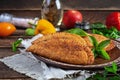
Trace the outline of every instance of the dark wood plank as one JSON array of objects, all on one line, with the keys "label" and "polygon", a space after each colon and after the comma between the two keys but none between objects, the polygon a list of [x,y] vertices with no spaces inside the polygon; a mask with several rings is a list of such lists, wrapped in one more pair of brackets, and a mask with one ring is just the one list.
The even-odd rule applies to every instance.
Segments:
[{"label": "dark wood plank", "polygon": [[25,33],[25,29],[18,29],[15,31],[16,32],[11,35],[6,37],[0,37],[0,48],[11,48],[13,42],[14,42],[20,38],[25,39],[29,39],[33,36],[26,36]]},{"label": "dark wood plank", "polygon": [[[72,9],[87,10],[120,10],[120,4],[119,6],[120,0],[70,0],[64,1],[66,0],[59,0],[62,2],[64,10],[65,9]],[[41,9],[42,1],[44,0],[32,0],[34,1],[28,0],[1,0],[0,3],[0,10],[12,10],[10,9],[15,10],[39,10]]]},{"label": "dark wood plank", "polygon": [[62,2],[65,10],[66,9],[71,9],[84,10],[120,10],[119,6],[120,8],[120,5],[117,3],[120,3],[120,1],[118,0],[71,0],[73,1],[69,0],[65,1],[66,0],[62,0]]},{"label": "dark wood plank", "polygon": [[[78,10],[83,14],[83,18],[85,21],[89,21],[91,23],[98,21],[101,22],[103,22],[104,24],[106,16],[110,13],[115,11],[113,10],[108,10],[110,11],[106,10]],[[11,10],[12,11],[8,10],[10,11],[4,10],[2,11],[0,11],[0,15],[2,13],[7,13],[15,15],[14,16],[26,18],[31,18],[40,17],[38,18],[42,17],[40,15],[40,10],[27,10],[23,11],[25,10],[19,11],[20,10],[16,11],[18,10],[13,11]],[[64,13],[66,11],[65,9]],[[117,9],[116,11],[118,11]]]},{"label": "dark wood plank", "polygon": [[[32,80],[32,79],[26,76],[15,71],[11,69],[1,62],[0,63],[0,79],[11,79],[16,80],[14,79],[27,80]],[[8,56],[12,56],[12,55],[20,53],[19,51],[15,52],[12,52],[11,48],[0,48],[0,58],[7,57]]]},{"label": "dark wood plank", "polygon": [[2,39],[0,39],[0,48],[11,48],[13,43],[20,38],[23,39],[30,39],[32,37],[30,36],[25,37],[23,36],[12,36]]},{"label": "dark wood plank", "polygon": [[[9,68],[1,62],[0,63],[0,70],[1,68],[0,73],[0,79],[5,79],[18,78],[23,78],[28,77],[17,72],[12,70],[12,69]],[[6,52],[9,51],[8,49],[5,50],[8,50],[4,52],[1,52],[0,55],[0,58],[2,56],[3,57],[7,56],[12,55],[11,52],[9,53],[10,52]],[[3,53],[5,54],[1,54],[1,53]],[[0,51],[1,51],[1,50],[0,49]],[[4,50],[3,49],[3,51],[4,51]]]},{"label": "dark wood plank", "polygon": [[12,79],[19,78],[26,78],[24,77],[28,78],[28,77],[24,75],[12,70],[12,69],[9,68],[1,62],[0,63],[0,70],[1,68],[0,73],[0,79],[6,79],[4,78],[8,79],[7,78],[11,79],[14,78]]},{"label": "dark wood plank", "polygon": [[0,58],[3,58],[8,56],[12,56],[12,55],[20,53],[19,51],[15,52],[13,52],[11,48],[0,48]]},{"label": "dark wood plank", "polygon": [[[5,58],[3,57],[11,56],[15,54],[19,54],[20,52],[19,51],[13,52],[11,48],[11,46],[12,42],[13,42],[19,38],[22,37],[24,38],[25,37],[24,34],[24,30],[17,30],[14,34],[10,36],[5,38],[1,38],[0,41],[0,58]],[[15,71],[11,69],[1,62],[0,63],[0,80],[34,80],[26,76]],[[23,36],[20,36],[21,35]]]},{"label": "dark wood plank", "polygon": [[[23,35],[23,32],[22,34],[23,30],[22,29],[22,33],[20,29],[20,31],[18,30],[16,30],[16,32],[10,36],[4,37],[0,37],[0,48],[5,47],[3,48],[7,47],[11,47],[13,42],[14,42],[19,38],[17,37],[12,38],[14,37],[11,36],[16,35],[20,35],[18,34]],[[19,37],[20,39],[20,36]]]},{"label": "dark wood plank", "polygon": [[105,23],[105,22],[107,15],[111,13],[111,12],[115,12],[114,11],[110,11],[104,10],[106,11],[102,10],[103,11],[97,10],[93,11],[87,10],[81,10],[81,12],[83,15],[83,20],[85,21],[89,21],[90,23],[99,22]]},{"label": "dark wood plank", "polygon": [[0,5],[0,9],[3,10],[12,10],[10,9],[15,10],[22,10],[20,9],[25,10],[34,9],[32,10],[40,9],[42,1],[43,0],[32,0],[34,1],[28,0],[1,0]]},{"label": "dark wood plank", "polygon": [[40,17],[41,15],[41,11],[39,10],[14,10],[10,9],[12,10],[0,10],[0,14],[4,13],[8,13],[14,15],[15,17],[19,17],[30,18]]}]

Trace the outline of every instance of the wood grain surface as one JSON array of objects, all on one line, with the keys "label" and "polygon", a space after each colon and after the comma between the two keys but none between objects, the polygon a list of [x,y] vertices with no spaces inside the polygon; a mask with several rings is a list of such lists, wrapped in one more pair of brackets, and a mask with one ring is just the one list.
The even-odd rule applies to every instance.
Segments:
[{"label": "wood grain surface", "polygon": [[[97,22],[101,22],[105,23],[106,16],[110,13],[115,11],[111,10],[110,11],[108,10],[109,11],[105,10],[78,10],[82,13],[83,17],[84,22],[85,21],[90,21],[88,22],[92,23],[96,21]],[[3,13],[8,13],[13,15],[17,17],[29,18],[33,18],[37,17],[41,18],[41,14],[40,10],[24,10],[26,11],[22,10],[2,10],[1,12],[0,10],[0,14]],[[66,11],[65,9],[64,12]]]},{"label": "wood grain surface", "polygon": [[[3,57],[11,56],[15,54],[19,54],[20,52],[19,51],[15,52],[12,51],[11,44],[17,40],[19,38],[23,38],[23,39],[27,38],[31,38],[29,36],[25,36],[24,34],[24,30],[17,30],[15,33],[8,37],[4,38],[1,38],[0,36],[0,58],[5,58]],[[0,63],[0,80],[34,80],[26,76],[15,71],[11,69],[1,62]]]},{"label": "wood grain surface", "polygon": [[[66,0],[60,0],[63,6],[64,11],[72,9],[79,10],[83,15],[83,16],[84,21],[89,21],[90,23],[97,22],[101,22],[105,23],[106,16],[110,13],[114,11],[120,11],[120,4],[119,6],[120,0]],[[41,11],[42,0],[0,0],[0,14],[3,13],[9,13],[19,17],[24,17],[29,18],[40,17],[41,13],[40,9]],[[24,38],[22,39],[29,38],[31,37],[29,36],[25,36],[25,29],[17,29],[17,31],[12,35],[8,37],[4,38],[1,38],[0,36],[0,58],[6,57],[9,56],[16,54],[19,54],[19,51],[16,52],[12,52],[11,48],[11,44],[16,40],[19,38]],[[18,73],[15,71],[9,68],[2,63],[0,61],[0,80],[34,80],[22,74]]]},{"label": "wood grain surface", "polygon": [[[73,9],[81,11],[83,15],[85,21],[88,21],[92,23],[95,21],[100,21],[104,23],[105,21],[106,15],[107,15],[111,12],[116,11],[120,11],[120,7],[118,3],[120,3],[120,0],[70,0],[64,1],[66,0],[60,0],[63,6],[63,10],[68,10]],[[40,17],[41,13],[41,9],[42,1],[44,0],[32,0],[34,1],[28,0],[1,0],[0,3],[0,14],[3,13],[9,13],[19,17],[25,17],[29,18]]]},{"label": "wood grain surface", "polygon": [[[120,10],[120,5],[119,7],[120,0],[66,0],[68,1],[64,0],[60,0],[63,5],[63,8],[66,9],[70,9],[85,10]],[[44,0],[31,0],[33,1],[29,0],[0,0],[0,10],[12,10],[10,9],[15,10],[37,10],[41,9],[42,1]]]}]

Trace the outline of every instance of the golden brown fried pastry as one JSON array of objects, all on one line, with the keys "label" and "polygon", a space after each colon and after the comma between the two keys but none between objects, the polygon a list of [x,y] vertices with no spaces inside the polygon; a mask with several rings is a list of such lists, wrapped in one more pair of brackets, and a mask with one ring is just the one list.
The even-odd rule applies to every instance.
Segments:
[{"label": "golden brown fried pastry", "polygon": [[61,32],[57,33],[53,34],[55,33],[51,34],[49,34],[43,37],[41,37],[31,43],[34,44],[38,43],[42,41],[45,41],[52,38],[52,39],[56,39],[60,38],[65,39],[73,39],[78,40],[82,42],[82,45],[86,45],[86,41],[81,37],[78,35],[64,32]]},{"label": "golden brown fried pastry", "polygon": [[57,33],[46,35],[34,41],[32,45],[26,50],[31,52],[47,58],[58,61],[72,64],[93,64],[94,62],[94,55],[91,50],[86,44],[85,40],[81,37],[77,35],[63,32],[59,33]]},{"label": "golden brown fried pastry", "polygon": [[[90,34],[90,35],[95,37],[98,42],[99,43],[105,40],[107,40],[109,39],[105,37],[105,36],[97,34]],[[114,40],[111,40],[109,45],[104,48],[106,49],[104,50],[109,51],[115,47],[115,45],[113,41]],[[84,39],[89,47],[92,48],[93,46],[93,45],[88,37],[84,37]]]}]

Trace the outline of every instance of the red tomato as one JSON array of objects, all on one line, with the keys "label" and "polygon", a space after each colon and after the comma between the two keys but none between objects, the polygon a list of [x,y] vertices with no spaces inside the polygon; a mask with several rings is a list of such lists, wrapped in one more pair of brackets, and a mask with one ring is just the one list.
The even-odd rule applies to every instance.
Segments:
[{"label": "red tomato", "polygon": [[106,24],[108,28],[113,27],[113,26],[117,28],[119,31],[120,29],[120,12],[113,12],[109,14],[106,19]]},{"label": "red tomato", "polygon": [[6,22],[1,22],[0,25],[0,37],[5,37],[11,35],[14,31],[15,33],[16,28],[13,24]]},{"label": "red tomato", "polygon": [[63,23],[66,27],[67,28],[73,28],[75,24],[76,21],[82,22],[82,16],[81,12],[74,10],[69,10],[65,12],[63,18]]}]

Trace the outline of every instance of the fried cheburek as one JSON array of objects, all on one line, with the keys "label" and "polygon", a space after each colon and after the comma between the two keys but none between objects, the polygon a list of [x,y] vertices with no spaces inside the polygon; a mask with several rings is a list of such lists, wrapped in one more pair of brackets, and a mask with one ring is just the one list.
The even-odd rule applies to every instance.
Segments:
[{"label": "fried cheburek", "polygon": [[[97,34],[89,34],[94,37],[95,37],[98,43],[102,42],[103,41],[109,39],[105,37],[105,36]],[[106,51],[108,51],[112,50],[115,46],[114,42],[112,41],[114,40],[111,40],[109,46],[108,44],[105,48]],[[84,37],[84,39],[89,47],[92,48],[93,46],[93,45],[90,40],[89,37]]]},{"label": "fried cheburek", "polygon": [[[48,58],[53,60],[62,62],[72,64],[93,64],[94,62],[94,55],[92,51],[91,50],[93,46],[89,38],[90,37],[82,37],[78,35],[64,32],[59,32],[57,33],[49,34],[39,38],[32,42],[32,45],[26,50],[33,53],[34,54],[40,55],[40,56]],[[95,34],[90,34],[90,35],[95,37],[99,44],[102,41],[107,40],[107,38],[101,35]],[[115,47],[113,41],[111,40],[110,44],[107,46],[106,46],[105,50],[109,51],[110,50],[114,48]]]},{"label": "fried cheburek", "polygon": [[74,64],[93,64],[94,62],[94,55],[91,50],[86,44],[85,40],[81,37],[78,35],[63,32],[57,33],[46,35],[42,37],[37,39],[38,40],[33,41],[32,45],[26,50],[29,51],[35,54],[37,54],[44,57],[54,60],[67,63]]}]

